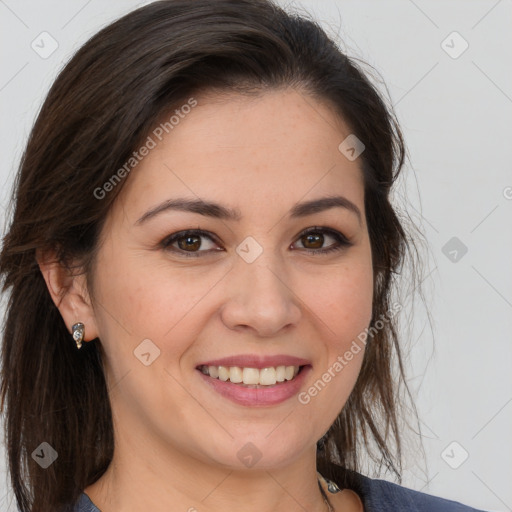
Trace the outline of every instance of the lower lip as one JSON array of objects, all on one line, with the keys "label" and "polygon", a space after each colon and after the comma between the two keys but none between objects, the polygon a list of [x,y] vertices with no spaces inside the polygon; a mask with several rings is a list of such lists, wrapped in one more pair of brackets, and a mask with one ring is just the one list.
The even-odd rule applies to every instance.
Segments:
[{"label": "lower lip", "polygon": [[206,383],[221,395],[240,405],[251,406],[265,406],[279,404],[290,398],[298,393],[307,375],[311,369],[311,365],[307,365],[291,380],[282,382],[271,387],[250,388],[208,376],[200,370],[197,370]]}]

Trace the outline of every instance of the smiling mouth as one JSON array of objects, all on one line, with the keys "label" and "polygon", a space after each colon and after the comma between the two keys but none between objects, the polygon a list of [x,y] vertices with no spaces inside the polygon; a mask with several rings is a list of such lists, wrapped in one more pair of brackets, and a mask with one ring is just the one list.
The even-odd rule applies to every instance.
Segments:
[{"label": "smiling mouth", "polygon": [[196,368],[203,374],[215,379],[249,388],[262,388],[276,386],[292,380],[308,365],[296,366],[282,366],[262,368],[263,369],[241,367],[211,366],[201,365]]}]

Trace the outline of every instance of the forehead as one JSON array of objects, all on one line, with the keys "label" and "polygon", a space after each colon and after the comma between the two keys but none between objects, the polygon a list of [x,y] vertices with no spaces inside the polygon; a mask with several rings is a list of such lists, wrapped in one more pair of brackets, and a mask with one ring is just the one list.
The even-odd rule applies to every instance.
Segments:
[{"label": "forehead", "polygon": [[195,97],[197,104],[192,108],[184,109],[169,123],[172,114],[162,118],[159,127],[149,134],[155,145],[131,173],[122,192],[124,207],[134,212],[134,216],[152,203],[175,196],[217,200],[242,211],[255,207],[270,210],[281,207],[284,197],[292,204],[300,200],[336,193],[342,194],[352,201],[362,203],[364,189],[359,160],[349,161],[337,148],[350,133],[349,128],[330,106],[294,90],[266,91],[258,96],[209,94]]}]

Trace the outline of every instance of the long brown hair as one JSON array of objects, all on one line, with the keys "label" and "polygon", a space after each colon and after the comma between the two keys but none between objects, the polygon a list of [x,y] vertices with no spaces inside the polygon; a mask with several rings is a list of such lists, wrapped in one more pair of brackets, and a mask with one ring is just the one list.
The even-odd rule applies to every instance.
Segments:
[{"label": "long brown hair", "polygon": [[[361,371],[349,400],[318,446],[318,471],[342,485],[348,485],[351,471],[359,470],[361,454],[366,452],[381,467],[400,477],[402,448],[400,437],[400,389],[407,391],[395,318],[390,318],[381,329],[370,329],[391,310],[391,292],[407,255],[414,256],[413,244],[390,201],[390,192],[403,166],[406,150],[394,112],[357,62],[345,55],[314,20],[286,12],[269,0],[170,0],[155,2],[134,11],[101,30],[80,49],[60,73],[49,92],[31,132],[14,185],[11,219],[0,256],[3,293],[9,292],[2,346],[1,408],[5,412],[5,439],[12,485],[20,512],[51,512],[74,502],[82,491],[105,472],[113,456],[114,436],[109,397],[103,370],[101,343],[87,343],[79,352],[50,295],[35,258],[36,250],[55,250],[61,264],[69,266],[79,261],[92,291],[92,271],[100,233],[108,211],[129,175],[101,198],[95,193],[125,164],[164,113],[172,110],[200,91],[248,93],[292,86],[313,98],[331,105],[366,147],[359,160],[364,177],[365,204],[374,268],[373,314]],[[31,455],[45,441],[59,454],[56,462],[43,470]]]}]

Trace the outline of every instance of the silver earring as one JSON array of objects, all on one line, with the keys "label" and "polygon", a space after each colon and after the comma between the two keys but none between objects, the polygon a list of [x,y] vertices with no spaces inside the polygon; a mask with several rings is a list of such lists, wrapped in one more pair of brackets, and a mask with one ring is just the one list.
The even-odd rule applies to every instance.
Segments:
[{"label": "silver earring", "polygon": [[80,322],[76,323],[72,326],[72,336],[76,343],[78,349],[82,348],[82,342],[84,338],[84,324]]},{"label": "silver earring", "polygon": [[317,474],[318,478],[326,483],[328,490],[331,494],[334,494],[340,492],[341,490],[338,485],[334,482],[326,478],[317,471]]}]

